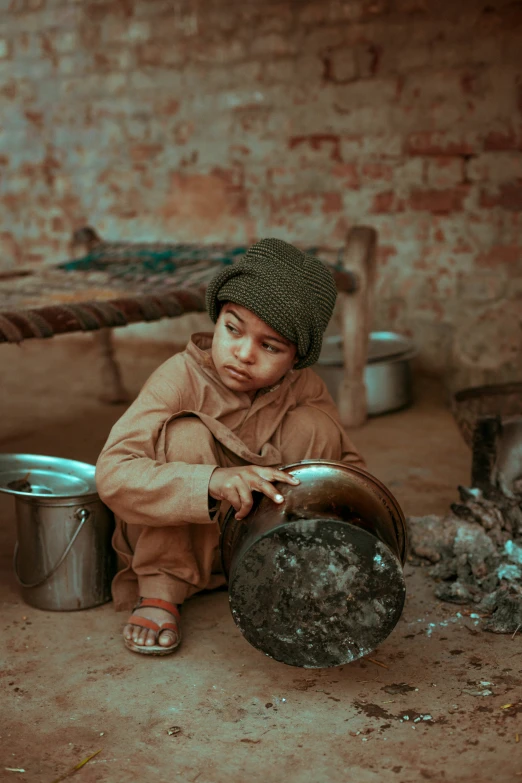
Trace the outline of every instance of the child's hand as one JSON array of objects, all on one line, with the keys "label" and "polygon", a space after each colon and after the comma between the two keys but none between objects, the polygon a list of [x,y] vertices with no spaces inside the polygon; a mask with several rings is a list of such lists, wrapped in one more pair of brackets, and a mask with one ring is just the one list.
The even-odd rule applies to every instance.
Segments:
[{"label": "child's hand", "polygon": [[283,502],[283,498],[273,486],[271,482],[278,481],[296,485],[300,483],[298,479],[278,469],[250,465],[230,468],[217,468],[213,473],[210,480],[208,492],[211,497],[217,500],[227,500],[236,510],[236,519],[240,520],[247,516],[253,506],[252,490],[261,492],[278,504]]}]

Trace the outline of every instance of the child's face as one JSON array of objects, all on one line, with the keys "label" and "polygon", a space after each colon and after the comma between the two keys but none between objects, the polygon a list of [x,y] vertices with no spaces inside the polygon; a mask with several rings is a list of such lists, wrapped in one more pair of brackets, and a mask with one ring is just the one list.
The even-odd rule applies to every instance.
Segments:
[{"label": "child's face", "polygon": [[226,387],[236,392],[253,393],[259,389],[275,385],[292,368],[296,360],[296,346],[271,328],[266,323],[245,307],[231,303],[225,303],[222,308],[216,326],[212,346],[212,358],[218,374]]}]

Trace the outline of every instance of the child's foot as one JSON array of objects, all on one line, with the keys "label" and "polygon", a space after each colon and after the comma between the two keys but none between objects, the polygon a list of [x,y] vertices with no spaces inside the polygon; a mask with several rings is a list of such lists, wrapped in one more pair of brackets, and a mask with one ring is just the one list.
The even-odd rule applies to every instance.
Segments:
[{"label": "child's foot", "polygon": [[124,629],[123,633],[125,645],[133,651],[146,654],[166,655],[178,647],[181,641],[180,620],[180,606],[160,599],[142,598],[135,608]]}]

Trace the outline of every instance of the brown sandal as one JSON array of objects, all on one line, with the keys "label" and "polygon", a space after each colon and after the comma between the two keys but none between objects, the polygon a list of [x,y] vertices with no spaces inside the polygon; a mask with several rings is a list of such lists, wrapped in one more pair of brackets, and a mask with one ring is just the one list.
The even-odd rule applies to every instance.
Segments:
[{"label": "brown sandal", "polygon": [[167,630],[174,632],[177,638],[173,645],[165,647],[158,644],[152,645],[141,645],[137,644],[131,639],[124,638],[124,642],[127,648],[134,652],[142,654],[159,655],[166,655],[172,653],[181,643],[180,617],[180,612],[176,605],[162,599],[146,598],[141,598],[138,604],[134,607],[133,612],[142,607],[151,607],[164,609],[172,615],[176,622],[167,622],[160,625],[152,620],[133,614],[129,618],[126,624],[129,624],[153,630],[156,634],[156,643],[161,632]]}]

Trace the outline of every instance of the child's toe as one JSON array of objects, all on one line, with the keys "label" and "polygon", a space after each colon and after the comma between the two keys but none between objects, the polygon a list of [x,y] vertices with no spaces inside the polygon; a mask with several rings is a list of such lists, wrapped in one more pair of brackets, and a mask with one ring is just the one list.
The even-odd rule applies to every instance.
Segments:
[{"label": "child's toe", "polygon": [[135,626],[135,629],[133,635],[133,640],[136,644],[141,645],[144,643],[145,638],[147,634],[147,630],[139,626]]},{"label": "child's toe", "polygon": [[177,638],[173,631],[165,630],[167,631],[163,631],[159,634],[158,643],[159,645],[166,648],[173,646],[175,643]]}]

